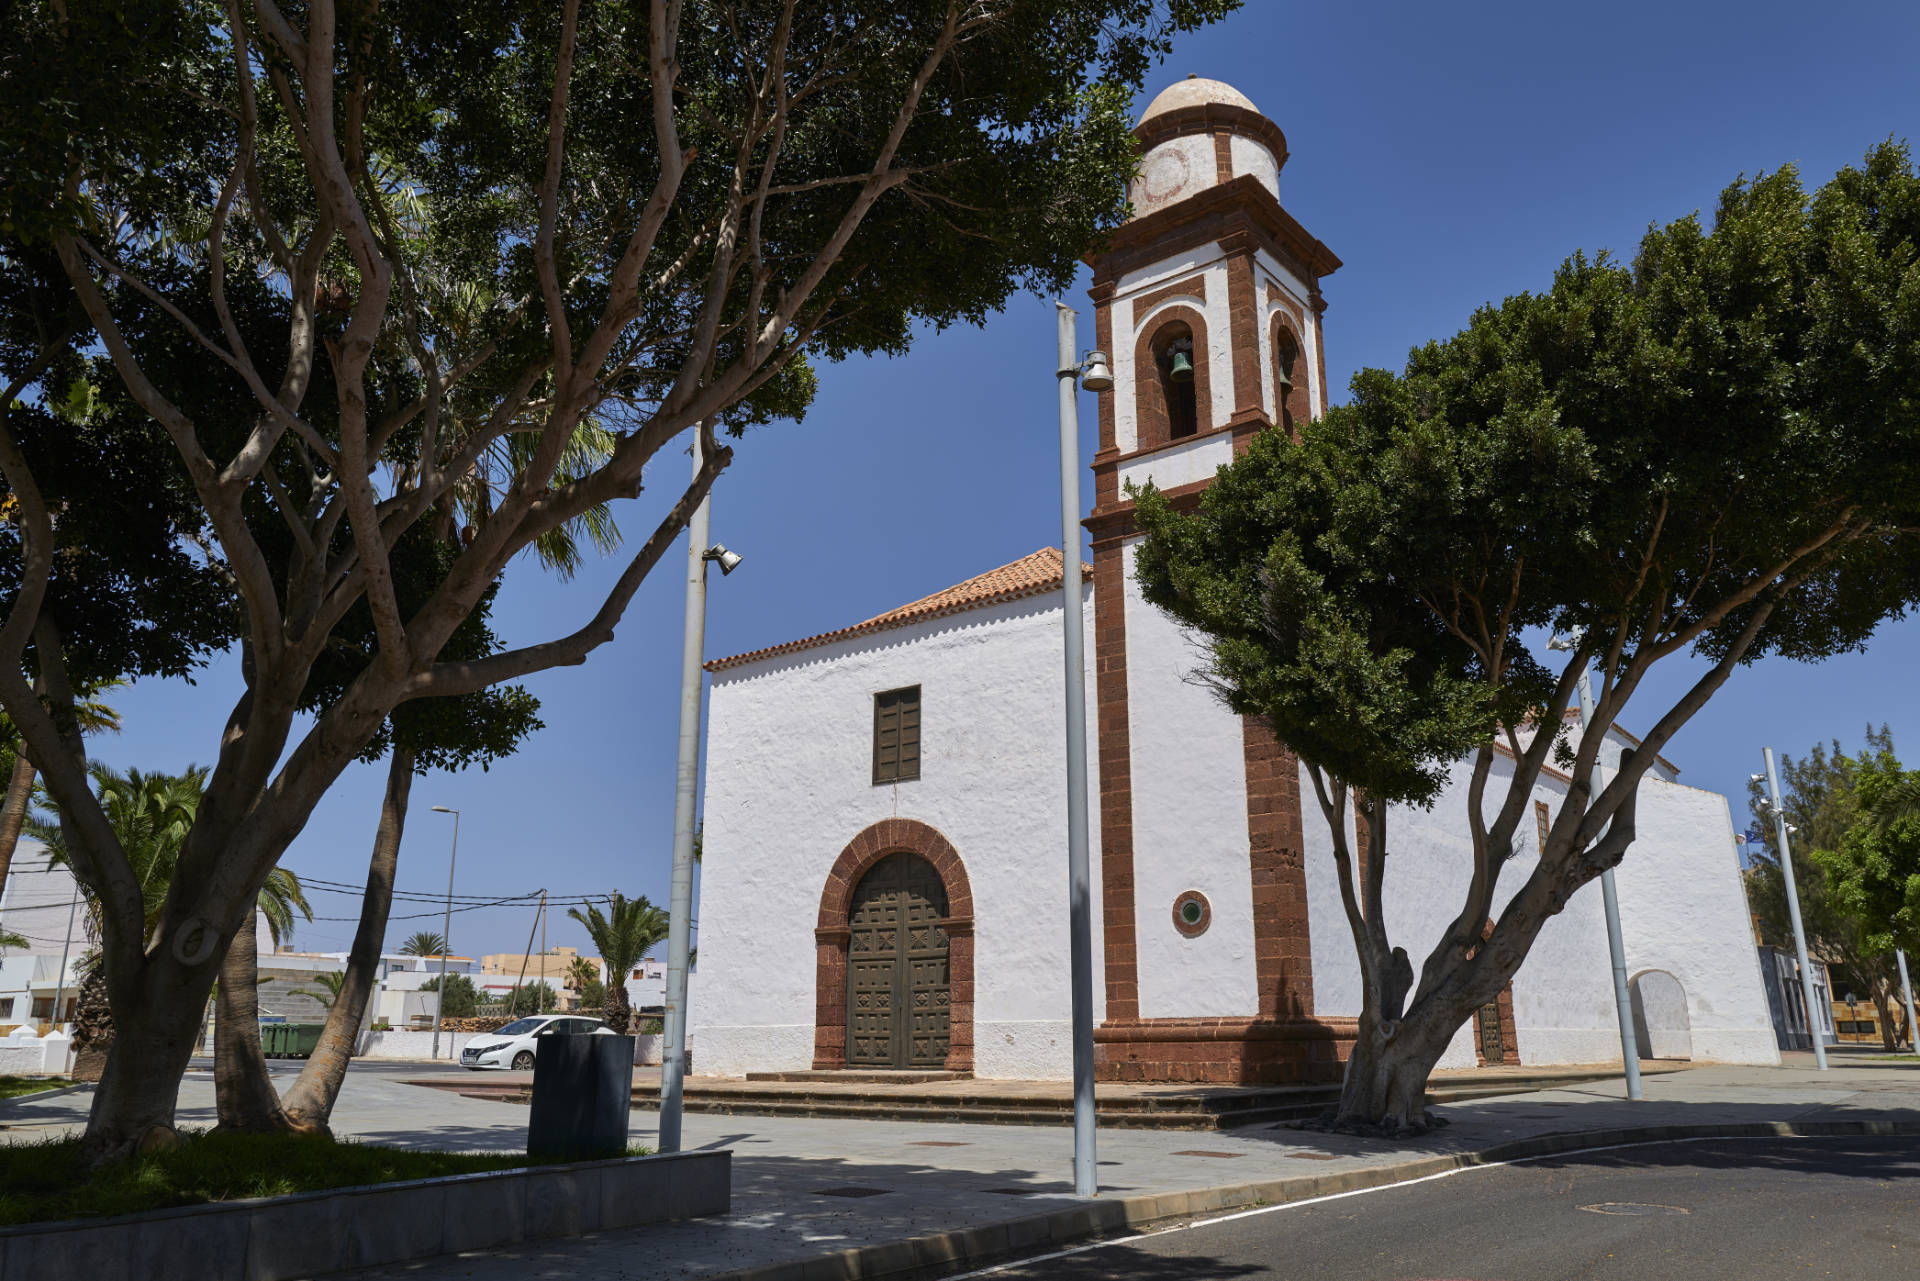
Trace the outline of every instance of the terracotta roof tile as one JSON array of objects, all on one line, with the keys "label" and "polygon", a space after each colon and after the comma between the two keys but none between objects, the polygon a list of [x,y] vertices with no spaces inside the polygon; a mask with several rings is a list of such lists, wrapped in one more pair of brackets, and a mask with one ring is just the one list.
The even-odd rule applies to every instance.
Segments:
[{"label": "terracotta roof tile", "polygon": [[[716,671],[907,625],[979,607],[1011,601],[1058,590],[1062,582],[1063,555],[1058,547],[1047,547],[1022,558],[849,627],[769,647],[706,662],[707,671]],[[1082,564],[1083,574],[1091,575],[1091,567]]]}]

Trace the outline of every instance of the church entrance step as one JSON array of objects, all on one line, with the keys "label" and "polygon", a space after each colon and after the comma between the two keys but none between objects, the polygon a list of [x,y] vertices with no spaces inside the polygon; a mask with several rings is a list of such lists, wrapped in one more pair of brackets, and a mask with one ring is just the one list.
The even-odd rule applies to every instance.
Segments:
[{"label": "church entrance step", "polygon": [[764,1072],[748,1072],[743,1079],[750,1082],[876,1084],[915,1084],[974,1079],[971,1072],[947,1071],[941,1070],[853,1069],[849,1070]]}]

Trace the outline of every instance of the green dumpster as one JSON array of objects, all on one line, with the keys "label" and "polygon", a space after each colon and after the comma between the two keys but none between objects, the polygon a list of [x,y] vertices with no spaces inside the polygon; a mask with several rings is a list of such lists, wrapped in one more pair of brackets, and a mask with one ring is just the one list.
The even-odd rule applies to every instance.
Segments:
[{"label": "green dumpster", "polygon": [[307,1059],[317,1047],[324,1027],[322,1023],[289,1023],[282,1026],[281,1042],[283,1056]]},{"label": "green dumpster", "polygon": [[283,1023],[261,1023],[260,1028],[260,1036],[262,1051],[265,1057],[280,1057],[284,1055],[283,1045],[287,1025]]}]

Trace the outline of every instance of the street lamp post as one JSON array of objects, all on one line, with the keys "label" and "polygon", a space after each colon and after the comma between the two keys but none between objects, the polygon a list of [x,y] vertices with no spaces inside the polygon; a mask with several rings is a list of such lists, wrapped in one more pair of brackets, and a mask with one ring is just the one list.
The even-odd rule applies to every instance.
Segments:
[{"label": "street lamp post", "polygon": [[1814,980],[1805,939],[1789,842],[1789,829],[1782,804],[1776,766],[1772,747],[1764,747],[1765,778],[1769,789],[1769,805],[1775,821],[1776,836],[1807,1017],[1809,1037],[1815,1056],[1817,1069],[1824,1071],[1828,1066],[1822,1035]]},{"label": "street lamp post", "polygon": [[[709,562],[719,563],[724,578],[740,564],[741,558],[720,544],[709,545],[710,499],[704,497],[689,520],[689,542],[673,842],[673,862],[669,909],[668,962],[664,1013],[658,1150],[664,1153],[680,1151],[686,1047],[686,1016],[694,858],[693,854],[700,729],[700,713],[706,594],[706,567]],[[698,478],[703,464],[701,439],[697,433],[692,452],[694,477]]]},{"label": "street lamp post", "polygon": [[440,1043],[441,1022],[446,998],[448,969],[448,954],[450,950],[450,924],[451,902],[457,858],[457,840],[460,810],[442,806],[432,806],[433,812],[453,814],[454,818],[446,907],[443,922],[440,974],[437,995],[431,1056],[437,1060]]},{"label": "street lamp post", "polygon": [[[1641,1100],[1643,1096],[1636,1031],[1632,1020],[1631,1001],[1614,869],[1608,866],[1600,876],[1614,993],[1628,1100]],[[1593,701],[1588,664],[1584,658],[1578,682],[1578,698],[1583,739],[1593,715]],[[1605,785],[1599,751],[1596,750],[1590,786],[1592,796],[1597,798]],[[1576,629],[1570,639],[1555,638],[1549,642],[1549,648],[1575,650],[1582,638],[1584,629]]]},{"label": "street lamp post", "polygon": [[1077,1196],[1097,1196],[1096,1127],[1093,1049],[1090,876],[1081,547],[1077,395],[1083,372],[1089,390],[1108,390],[1113,384],[1102,353],[1089,353],[1084,365],[1077,349],[1076,313],[1062,303],[1057,304],[1058,341],[1059,437],[1060,446],[1069,895],[1071,1014],[1074,1097],[1074,1181]]},{"label": "street lamp post", "polygon": [[1896,956],[1907,1020],[1909,1044],[1920,1052],[1920,1026],[1916,1026],[1916,1012],[1904,949],[1896,949]]}]

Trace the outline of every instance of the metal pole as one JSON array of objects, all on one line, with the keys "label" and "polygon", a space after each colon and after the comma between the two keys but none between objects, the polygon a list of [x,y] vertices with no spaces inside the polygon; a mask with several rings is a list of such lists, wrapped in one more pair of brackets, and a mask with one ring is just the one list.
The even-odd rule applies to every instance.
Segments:
[{"label": "metal pole", "polygon": [[437,1060],[440,1044],[441,1022],[447,988],[448,956],[450,949],[450,923],[451,903],[457,859],[457,838],[460,815],[459,810],[445,807],[433,807],[442,812],[450,812],[455,816],[450,857],[448,889],[443,924],[440,973],[437,993],[431,1057]]},{"label": "metal pole", "polygon": [[[1636,1033],[1632,1019],[1631,1002],[1614,869],[1609,867],[1600,875],[1617,1016],[1622,1052],[1628,1100],[1642,1100],[1643,1093]],[[1583,659],[1583,666],[1578,685],[1582,735],[1592,720],[1593,700],[1588,667]],[[1597,798],[1605,785],[1599,753],[1596,752],[1591,781],[1592,795]]]},{"label": "metal pole", "polygon": [[1896,957],[1907,1018],[1908,1044],[1920,1051],[1920,1026],[1916,1026],[1915,1007],[1904,949],[1896,949]]},{"label": "metal pole", "polygon": [[[57,976],[56,991],[52,1013],[50,1035],[59,1031],[61,1007],[63,1002],[68,959],[80,893],[80,883],[74,875],[75,888],[70,904],[69,921],[64,939],[60,968]],[[66,1051],[63,1051],[62,1075],[67,1070]],[[68,1048],[71,1049],[72,1033],[68,1034]]]},{"label": "metal pole", "polygon": [[1763,753],[1770,796],[1770,805],[1775,821],[1776,835],[1807,1016],[1809,1038],[1815,1054],[1817,1070],[1825,1071],[1828,1066],[1821,1030],[1823,1020],[1819,1019],[1814,981],[1804,934],[1785,817],[1772,747],[1764,747]]},{"label": "metal pole", "polygon": [[1093,1048],[1092,964],[1083,617],[1077,404],[1079,364],[1074,310],[1057,303],[1063,593],[1072,1044],[1074,1095],[1074,1182],[1077,1196],[1097,1196],[1096,1125]]},{"label": "metal pole", "polygon": [[[669,911],[668,961],[664,1011],[658,1151],[679,1152],[681,1143],[683,1082],[685,1071],[686,999],[693,872],[694,811],[698,764],[705,601],[706,551],[709,545],[710,503],[704,498],[690,518],[673,843],[673,861]],[[693,448],[693,475],[698,477],[703,461],[698,433]]]}]

